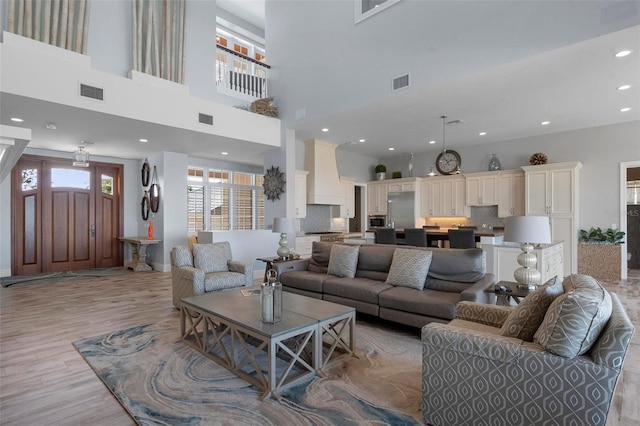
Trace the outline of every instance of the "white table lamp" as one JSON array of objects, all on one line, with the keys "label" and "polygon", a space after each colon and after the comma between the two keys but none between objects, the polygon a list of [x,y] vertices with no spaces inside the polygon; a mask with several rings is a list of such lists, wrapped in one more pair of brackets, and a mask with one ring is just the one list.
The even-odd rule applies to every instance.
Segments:
[{"label": "white table lamp", "polygon": [[278,257],[282,259],[288,258],[290,251],[288,247],[287,233],[295,232],[294,221],[292,218],[274,218],[272,232],[277,233],[281,233],[281,237],[279,241],[279,248],[277,251]]},{"label": "white table lamp", "polygon": [[521,243],[521,247],[522,253],[518,255],[517,261],[522,266],[514,271],[514,277],[520,288],[535,289],[541,280],[541,273],[536,268],[537,259],[536,255],[530,252],[534,249],[534,244],[547,243],[551,243],[551,231],[548,217],[542,216],[512,216],[507,218],[505,222],[504,241]]}]

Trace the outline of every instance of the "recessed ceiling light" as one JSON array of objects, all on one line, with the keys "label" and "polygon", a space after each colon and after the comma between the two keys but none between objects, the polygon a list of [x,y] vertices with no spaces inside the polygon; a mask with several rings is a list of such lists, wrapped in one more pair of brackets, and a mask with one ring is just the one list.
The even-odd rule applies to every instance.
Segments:
[{"label": "recessed ceiling light", "polygon": [[140,139],[139,140],[139,141],[144,143],[148,142],[148,140],[143,138],[142,138]]},{"label": "recessed ceiling light", "polygon": [[220,155],[228,155],[228,152],[224,151],[220,153],[222,154]]},{"label": "recessed ceiling light", "polygon": [[630,86],[632,85],[622,85],[618,87],[617,90],[626,90],[632,87]]},{"label": "recessed ceiling light", "polygon": [[322,130],[321,128],[322,132],[327,132],[330,130],[327,128],[322,128]]},{"label": "recessed ceiling light", "polygon": [[392,147],[391,147],[387,149],[390,151],[392,151],[396,149]]},{"label": "recessed ceiling light", "polygon": [[626,107],[622,108],[618,111],[623,112],[627,112],[631,110],[631,108],[629,107]]},{"label": "recessed ceiling light", "polygon": [[429,144],[434,144],[437,142],[435,140],[431,140],[430,142],[429,140]]},{"label": "recessed ceiling light", "polygon": [[20,118],[14,117],[13,118],[12,116],[11,121],[18,122],[23,122],[24,120]]},{"label": "recessed ceiling light", "polygon": [[57,125],[56,124],[52,122],[48,122],[45,126],[46,128],[51,130],[55,130],[57,129]]},{"label": "recessed ceiling light", "polygon": [[479,132],[479,136],[484,136],[488,133],[485,132]]},{"label": "recessed ceiling light", "polygon": [[542,126],[545,126],[550,124],[550,121],[544,121],[540,123]]},{"label": "recessed ceiling light", "polygon": [[366,142],[366,140],[364,139],[360,139],[359,142],[362,143]]},{"label": "recessed ceiling light", "polygon": [[632,50],[621,50],[615,54],[615,57],[619,58],[627,56],[632,53]]}]

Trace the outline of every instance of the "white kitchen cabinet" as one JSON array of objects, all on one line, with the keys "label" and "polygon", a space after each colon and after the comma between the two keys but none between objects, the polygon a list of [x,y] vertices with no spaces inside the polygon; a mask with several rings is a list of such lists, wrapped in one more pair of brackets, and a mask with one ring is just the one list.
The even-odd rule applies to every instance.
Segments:
[{"label": "white kitchen cabinet", "polygon": [[579,162],[566,162],[532,166],[522,166],[525,173],[525,215],[547,216],[550,220],[552,241],[564,241],[563,249],[564,273],[577,273],[577,247],[579,232],[579,171],[583,165]]},{"label": "white kitchen cabinet", "polygon": [[307,185],[306,180],[309,172],[304,170],[296,170],[295,173],[295,218],[306,218],[307,194]]},{"label": "white kitchen cabinet", "polygon": [[340,177],[340,181],[344,191],[344,204],[340,204],[340,212],[339,216],[342,218],[355,218],[355,178],[347,177]]},{"label": "white kitchen cabinet", "polygon": [[388,193],[401,192],[412,192],[416,191],[417,185],[419,181],[418,178],[412,177],[414,178],[408,178],[394,179],[388,183]]},{"label": "white kitchen cabinet", "polygon": [[367,197],[368,205],[367,209],[369,215],[386,215],[387,213],[388,190],[387,183],[369,182],[367,185]]},{"label": "white kitchen cabinet", "polygon": [[466,182],[466,206],[480,206],[497,205],[498,179],[498,172],[492,171],[493,172],[470,173],[465,176]]},{"label": "white kitchen cabinet", "polygon": [[525,215],[525,182],[524,172],[520,170],[507,170],[499,172],[498,181],[498,217],[504,218],[511,216],[521,216]]},{"label": "white kitchen cabinet", "polygon": [[[496,282],[503,280],[506,281],[515,281],[514,276],[514,271],[520,267],[517,258],[522,252],[518,244],[507,244],[489,245],[483,244],[482,247],[486,254],[487,272],[495,274],[495,278]],[[541,284],[555,276],[564,277],[564,269],[563,242],[555,242],[551,244],[544,244],[534,249],[531,253],[535,254],[537,260],[536,267],[541,273]]]},{"label": "white kitchen cabinet", "polygon": [[424,217],[469,217],[469,210],[465,205],[465,197],[466,189],[465,178],[461,176],[451,177],[447,176],[424,179],[421,186],[421,215]]},{"label": "white kitchen cabinet", "polygon": [[295,242],[295,253],[299,254],[301,258],[307,258],[311,257],[312,253],[312,243],[315,241],[320,241],[320,235],[307,235],[305,236],[297,236]]}]

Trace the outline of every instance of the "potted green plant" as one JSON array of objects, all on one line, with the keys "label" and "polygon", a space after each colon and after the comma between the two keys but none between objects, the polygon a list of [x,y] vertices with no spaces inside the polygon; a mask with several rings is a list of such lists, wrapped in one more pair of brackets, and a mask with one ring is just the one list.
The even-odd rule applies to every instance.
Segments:
[{"label": "potted green plant", "polygon": [[378,164],[375,168],[376,179],[379,180],[385,180],[386,178],[386,166],[381,164]]},{"label": "potted green plant", "polygon": [[597,279],[610,280],[617,280],[621,279],[621,267],[622,245],[624,239],[625,233],[616,229],[609,228],[605,231],[598,227],[592,227],[589,231],[585,230],[580,230],[580,240],[578,246],[578,273],[583,274],[590,275]]}]

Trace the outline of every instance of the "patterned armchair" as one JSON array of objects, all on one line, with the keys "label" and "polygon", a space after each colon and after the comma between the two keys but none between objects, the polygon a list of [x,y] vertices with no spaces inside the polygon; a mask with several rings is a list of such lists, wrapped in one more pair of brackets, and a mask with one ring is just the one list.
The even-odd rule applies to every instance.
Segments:
[{"label": "patterned armchair", "polygon": [[173,289],[173,304],[178,310],[181,306],[180,302],[182,298],[199,295],[209,292],[244,286],[251,286],[253,282],[253,264],[239,262],[231,260],[232,256],[230,244],[226,241],[212,244],[193,244],[191,248],[187,246],[178,246],[173,248],[170,254]]},{"label": "patterned armchair", "polygon": [[[516,308],[462,302],[458,303],[458,317],[449,324],[430,323],[422,329],[423,365],[423,416],[426,424],[439,426],[452,425],[605,425],[615,387],[634,328],[616,295],[607,293],[600,306],[608,310],[600,328],[595,331],[588,329],[585,336],[594,343],[585,347],[583,338],[574,356],[565,352],[562,356],[551,352],[573,350],[576,345],[570,341],[572,331],[563,331],[561,338],[567,342],[551,341],[556,337],[548,335],[554,331],[544,324],[552,321],[555,327],[581,328],[578,311],[568,312],[567,301],[573,300],[575,288],[567,289],[567,277],[559,295],[552,295],[548,309],[537,313],[543,318],[532,342],[507,336],[502,326]],[[519,332],[531,335],[531,330],[520,329]],[[597,311],[586,323],[602,314]],[[562,316],[569,316],[565,325]]]}]

